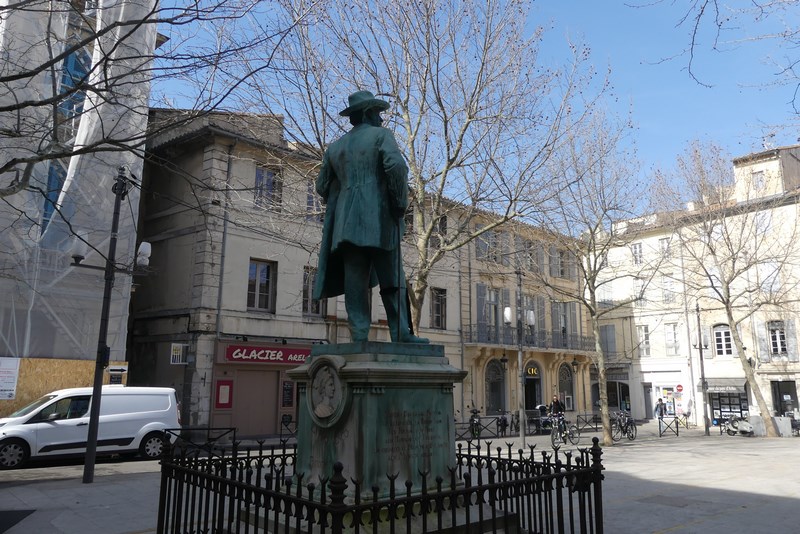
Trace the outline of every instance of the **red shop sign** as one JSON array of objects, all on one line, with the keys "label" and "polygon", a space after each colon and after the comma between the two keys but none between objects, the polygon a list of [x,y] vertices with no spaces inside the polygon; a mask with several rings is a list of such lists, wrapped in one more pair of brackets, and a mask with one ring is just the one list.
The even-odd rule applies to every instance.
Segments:
[{"label": "red shop sign", "polygon": [[256,346],[230,345],[226,348],[225,357],[227,361],[236,362],[243,362],[266,363],[289,364],[295,365],[304,363],[306,359],[310,354],[311,348],[294,348],[281,345],[275,346]]}]

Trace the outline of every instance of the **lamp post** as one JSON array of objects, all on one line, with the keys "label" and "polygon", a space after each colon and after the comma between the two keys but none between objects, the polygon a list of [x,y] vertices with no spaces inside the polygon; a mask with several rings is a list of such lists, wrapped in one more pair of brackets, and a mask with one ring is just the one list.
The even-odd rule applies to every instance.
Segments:
[{"label": "lamp post", "polygon": [[710,436],[709,427],[709,419],[707,413],[707,384],[704,369],[704,363],[703,348],[708,349],[708,340],[703,336],[701,331],[700,312],[699,301],[696,305],[697,329],[697,337],[693,345],[699,352],[702,406],[703,414],[705,435]]},{"label": "lamp post", "polygon": [[[108,365],[109,361],[110,349],[107,345],[107,339],[111,297],[116,269],[115,261],[121,202],[128,192],[125,167],[120,167],[115,181],[112,190],[115,195],[109,248],[104,267],[104,288],[97,347],[93,387],[87,439],[87,444],[82,483],[93,483],[101,397],[104,370]],[[93,266],[79,265],[83,257],[75,254],[73,266],[92,268]]]}]

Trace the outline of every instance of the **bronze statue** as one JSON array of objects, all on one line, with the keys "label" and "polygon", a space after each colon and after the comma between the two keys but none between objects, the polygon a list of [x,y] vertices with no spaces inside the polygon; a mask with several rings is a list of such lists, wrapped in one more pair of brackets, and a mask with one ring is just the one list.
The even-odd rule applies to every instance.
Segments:
[{"label": "bronze statue", "polygon": [[378,99],[369,91],[359,91],[348,96],[349,106],[339,114],[349,117],[353,128],[330,146],[324,154],[322,166],[316,182],[316,190],[327,206],[320,249],[318,275],[314,291],[315,300],[344,294],[352,342],[367,341],[370,326],[369,305],[369,289],[380,283],[380,292],[387,315],[392,342],[427,343],[427,339],[411,334],[405,280],[401,262],[400,241],[404,231],[404,214],[408,205],[407,166],[392,133],[382,126],[381,111],[388,109],[389,103]]}]

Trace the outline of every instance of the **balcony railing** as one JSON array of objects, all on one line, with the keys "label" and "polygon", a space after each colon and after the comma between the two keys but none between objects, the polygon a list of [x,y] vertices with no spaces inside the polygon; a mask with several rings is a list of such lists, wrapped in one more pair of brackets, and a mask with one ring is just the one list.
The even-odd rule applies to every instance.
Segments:
[{"label": "balcony railing", "polygon": [[[595,341],[593,337],[566,333],[559,331],[553,331],[530,329],[523,330],[521,343],[523,347],[532,348],[560,350],[595,351]],[[477,343],[495,345],[519,346],[517,328],[513,326],[505,326],[498,328],[491,325],[479,324],[467,326],[464,332],[464,339],[466,343]]]}]

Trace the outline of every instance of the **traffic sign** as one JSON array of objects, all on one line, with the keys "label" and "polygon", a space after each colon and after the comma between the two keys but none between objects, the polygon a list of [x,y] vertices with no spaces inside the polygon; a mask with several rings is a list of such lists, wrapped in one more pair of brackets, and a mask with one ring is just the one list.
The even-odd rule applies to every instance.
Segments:
[{"label": "traffic sign", "polygon": [[678,392],[682,392],[683,390],[683,386],[679,384],[676,387],[676,391]]}]

